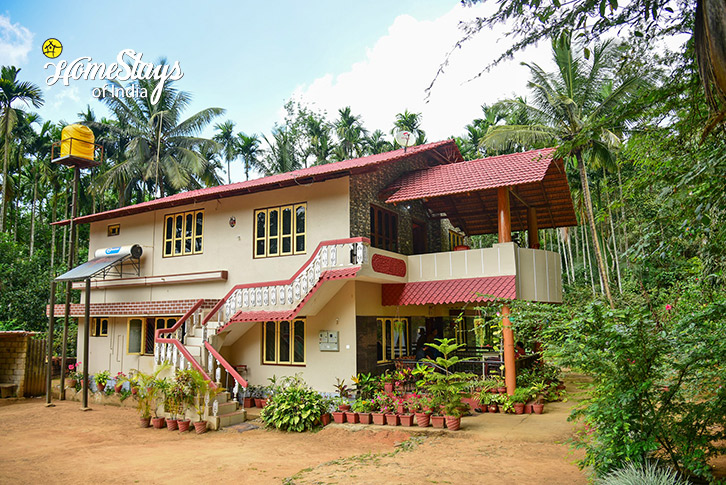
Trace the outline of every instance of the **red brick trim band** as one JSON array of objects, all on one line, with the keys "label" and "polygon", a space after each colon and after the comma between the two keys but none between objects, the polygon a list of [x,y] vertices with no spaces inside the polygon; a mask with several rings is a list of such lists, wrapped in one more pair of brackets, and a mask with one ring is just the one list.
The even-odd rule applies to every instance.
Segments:
[{"label": "red brick trim band", "polygon": [[406,262],[403,260],[379,254],[374,254],[371,260],[372,269],[376,272],[400,277],[405,277],[407,271]]}]

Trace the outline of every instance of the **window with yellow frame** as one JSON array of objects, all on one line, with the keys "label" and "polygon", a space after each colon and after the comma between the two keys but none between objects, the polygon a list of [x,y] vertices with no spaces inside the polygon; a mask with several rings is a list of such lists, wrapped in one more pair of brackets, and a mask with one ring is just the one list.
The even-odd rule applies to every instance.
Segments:
[{"label": "window with yellow frame", "polygon": [[289,205],[255,210],[254,215],[254,258],[272,257],[306,253],[306,203],[298,203]]},{"label": "window with yellow frame", "polygon": [[91,321],[91,337],[103,337],[108,336],[108,325],[109,321],[107,317],[94,317]]},{"label": "window with yellow frame", "polygon": [[464,236],[460,234],[455,231],[449,230],[449,248],[452,252],[457,246],[464,245]]},{"label": "window with yellow frame", "polygon": [[263,339],[262,358],[263,364],[288,365],[303,365],[306,363],[305,340],[305,319],[295,319],[291,321],[268,321],[263,323]]},{"label": "window with yellow frame", "polygon": [[198,210],[166,215],[164,219],[164,235],[163,257],[169,257],[203,253],[204,211]]},{"label": "window with yellow frame", "polygon": [[170,328],[177,322],[178,317],[150,317],[148,318],[136,317],[128,319],[127,332],[127,354],[150,355],[154,354],[154,347],[155,331],[159,329]]},{"label": "window with yellow frame", "polygon": [[409,354],[409,326],[407,318],[377,318],[377,363],[389,362],[396,358],[402,357]]}]

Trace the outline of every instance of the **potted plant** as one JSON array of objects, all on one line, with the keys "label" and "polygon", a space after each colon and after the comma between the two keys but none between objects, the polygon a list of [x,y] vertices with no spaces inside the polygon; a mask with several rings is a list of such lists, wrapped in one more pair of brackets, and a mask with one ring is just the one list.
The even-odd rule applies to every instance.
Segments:
[{"label": "potted plant", "polygon": [[68,365],[68,371],[69,369],[68,378],[66,381],[68,388],[72,388],[77,391],[80,390],[80,383],[83,377],[82,372],[79,372],[78,369],[82,362],[77,362],[76,364],[72,364]]},{"label": "potted plant", "polygon": [[137,408],[140,414],[140,427],[149,427],[152,411],[152,406],[155,402],[155,395],[157,391],[155,382],[159,374],[170,366],[167,364],[163,364],[152,374],[148,374],[138,371],[134,371],[134,374],[128,378],[129,382],[133,382],[132,387],[137,389],[136,395],[137,403]]},{"label": "potted plant", "polygon": [[344,378],[343,380],[336,378],[337,383],[334,386],[337,392],[340,399],[339,404],[339,411],[345,412],[350,410],[351,407],[348,399],[350,396],[350,390],[346,384]]},{"label": "potted plant", "polygon": [[126,380],[127,376],[122,372],[118,372],[116,377],[115,380],[114,386],[114,390],[116,394],[120,394],[123,388],[123,384]]},{"label": "potted plant", "polygon": [[361,424],[371,424],[372,420],[371,412],[372,410],[372,401],[363,399],[359,399],[352,404],[352,410],[358,414],[358,418]]},{"label": "potted plant", "polygon": [[542,414],[544,406],[544,394],[548,386],[543,382],[539,382],[534,384],[530,388],[530,396],[533,401],[532,408],[534,414]]},{"label": "potted plant", "polygon": [[194,381],[190,370],[178,370],[174,379],[174,388],[177,395],[177,401],[179,405],[177,420],[177,425],[180,432],[185,432],[189,431],[191,421],[186,418],[186,412],[193,406],[194,394]]},{"label": "potted plant", "polygon": [[392,404],[392,399],[391,395],[385,392],[378,392],[374,397],[371,406],[371,413],[373,424],[380,425],[386,425],[385,416],[385,412]]},{"label": "potted plant", "polygon": [[171,386],[171,382],[167,378],[161,379],[156,378],[151,385],[149,391],[151,398],[151,404],[153,416],[151,421],[154,428],[159,430],[165,426],[165,418],[158,415],[159,406],[163,404],[165,400],[165,396]]},{"label": "potted plant", "polygon": [[192,378],[194,387],[194,405],[195,411],[199,419],[194,424],[195,430],[197,434],[201,434],[207,431],[207,423],[204,419],[204,415],[207,409],[208,402],[211,402],[219,392],[219,389],[215,387],[211,382],[206,380],[202,374],[198,371],[192,370],[190,374]]},{"label": "potted plant", "polygon": [[431,403],[429,398],[415,393],[408,401],[409,410],[413,411],[416,421],[418,427],[428,427],[430,423],[431,409],[430,411]]},{"label": "potted plant", "polygon": [[176,381],[172,381],[164,380],[164,383],[160,387],[160,391],[163,395],[163,399],[164,411],[169,415],[166,419],[166,425],[169,430],[173,431],[178,429],[178,415],[181,404],[179,401],[178,385]]},{"label": "potted plant", "polygon": [[507,391],[506,386],[504,380],[501,376],[498,376],[494,378],[497,385],[497,392],[500,394],[505,394]]},{"label": "potted plant", "polygon": [[356,386],[356,398],[370,401],[379,385],[379,379],[376,377],[369,373],[365,374],[360,373],[356,376],[352,377],[352,381]]},{"label": "potted plant", "polygon": [[515,389],[515,391],[511,397],[515,414],[523,414],[524,412],[525,405],[530,398],[531,392],[529,388],[519,387]]},{"label": "potted plant", "polygon": [[248,386],[243,392],[243,407],[246,408],[250,408],[255,407],[255,401],[252,395],[252,392],[255,386]]},{"label": "potted plant", "polygon": [[387,371],[381,375],[380,379],[383,384],[384,392],[391,393],[394,391],[395,376],[389,370],[385,370]]},{"label": "potted plant", "polygon": [[[448,422],[452,423],[455,429],[459,428],[462,414],[468,409],[468,405],[463,404],[462,398],[467,396],[466,390],[469,383],[474,376],[466,373],[451,372],[450,368],[460,361],[459,357],[452,354],[464,345],[456,344],[454,339],[436,339],[438,343],[427,344],[436,350],[442,355],[434,359],[423,359],[433,364],[443,372],[431,374],[430,380],[426,386],[429,393],[432,397],[437,409],[444,413]],[[442,421],[436,415],[432,419],[434,427],[443,427]]]},{"label": "potted plant", "polygon": [[264,386],[254,385],[256,386],[251,386],[251,397],[256,405],[254,406],[261,408],[262,406],[262,400],[264,397]]},{"label": "potted plant", "polygon": [[337,408],[337,410],[332,412],[334,423],[341,424],[345,422],[345,412],[342,408],[348,405],[348,401],[342,398],[338,397],[334,399],[334,404]]},{"label": "potted plant", "polygon": [[514,411],[513,403],[512,399],[509,395],[505,394],[499,394],[495,397],[499,405],[500,411],[503,413],[510,413]]},{"label": "potted plant", "polygon": [[94,380],[97,387],[97,391],[100,395],[105,393],[105,388],[107,383],[110,379],[110,373],[107,369],[103,371],[99,372],[94,376]]}]

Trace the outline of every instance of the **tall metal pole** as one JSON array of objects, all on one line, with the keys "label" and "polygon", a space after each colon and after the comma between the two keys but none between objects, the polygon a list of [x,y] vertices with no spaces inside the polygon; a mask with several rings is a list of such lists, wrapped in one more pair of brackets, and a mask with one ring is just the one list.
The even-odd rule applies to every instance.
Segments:
[{"label": "tall metal pole", "polygon": [[[52,401],[52,367],[53,347],[54,333],[55,317],[54,313],[55,301],[55,293],[56,285],[55,281],[51,281],[50,290],[50,312],[48,328],[47,370],[46,381],[46,406],[53,406]],[[62,386],[60,390],[61,395],[65,394]],[[61,374],[63,374],[63,369],[61,366]]]},{"label": "tall metal pole", "polygon": [[91,410],[88,406],[88,397],[89,387],[88,370],[89,366],[88,359],[89,355],[90,331],[90,303],[91,281],[89,277],[85,281],[85,312],[84,335],[83,364],[83,377],[84,381],[82,401],[82,411]]},{"label": "tall metal pole", "polygon": [[[74,168],[74,177],[72,195],[72,206],[70,222],[70,239],[69,243],[68,268],[69,271],[75,266],[75,254],[76,230],[75,219],[78,213],[78,189],[80,174],[80,168],[76,165]],[[62,354],[60,383],[61,389],[64,389],[64,384],[67,354],[68,326],[69,326],[72,282],[67,280],[66,285],[63,338],[62,341]],[[61,392],[61,400],[65,400],[65,395]]]}]

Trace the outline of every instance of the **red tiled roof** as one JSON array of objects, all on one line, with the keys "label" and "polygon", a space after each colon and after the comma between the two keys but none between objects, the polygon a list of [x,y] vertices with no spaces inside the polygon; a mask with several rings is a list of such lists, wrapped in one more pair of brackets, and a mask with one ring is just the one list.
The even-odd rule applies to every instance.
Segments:
[{"label": "red tiled roof", "polygon": [[555,148],[548,148],[519,153],[490,157],[482,159],[437,166],[405,174],[392,184],[387,190],[396,190],[385,201],[391,203],[476,191],[505,186],[514,186],[543,180],[551,161]]},{"label": "red tiled roof", "polygon": [[[197,303],[198,299],[185,299],[183,300],[149,301],[135,302],[97,303],[90,303],[90,316],[141,316],[182,315],[188,311],[193,305]],[[85,303],[70,304],[70,315],[76,317],[83,317],[85,314]],[[54,310],[55,316],[60,317],[64,316],[65,304],[56,304]],[[205,299],[202,308],[208,309],[214,307],[218,300],[214,299]],[[49,305],[46,305],[46,314],[49,314]]]},{"label": "red tiled roof", "polygon": [[503,298],[512,299],[516,298],[516,276],[503,276],[416,282],[396,284],[382,284],[382,306],[398,305],[446,304],[455,303],[492,301],[496,298]]},{"label": "red tiled roof", "polygon": [[[435,158],[437,163],[457,162],[463,160],[453,139],[410,147],[405,151],[401,149],[374,155],[316,166],[248,181],[219,186],[193,190],[138,204],[94,214],[78,217],[75,223],[87,223],[150,211],[250,193],[315,181],[325,180],[372,168],[378,165],[432,152],[444,148],[449,154]],[[66,225],[69,220],[53,223],[59,225]]]}]

